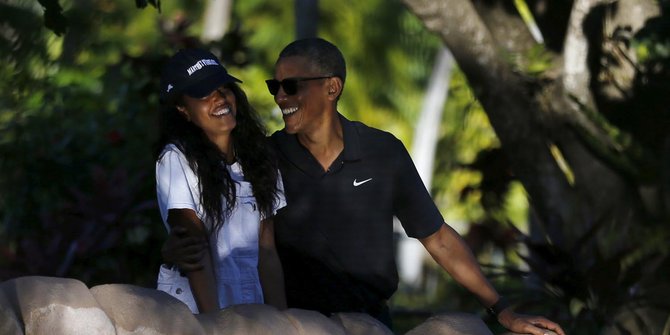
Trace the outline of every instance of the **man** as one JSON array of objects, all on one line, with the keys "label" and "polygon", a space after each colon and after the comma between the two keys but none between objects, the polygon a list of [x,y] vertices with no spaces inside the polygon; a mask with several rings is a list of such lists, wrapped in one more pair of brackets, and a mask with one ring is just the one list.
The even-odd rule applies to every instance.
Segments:
[{"label": "man", "polygon": [[337,110],[337,103],[343,91],[346,77],[345,61],[337,47],[323,39],[313,38],[292,42],[281,52],[275,65],[274,79],[267,80],[267,87],[282,111],[285,127],[271,136],[271,141],[277,148],[288,206],[277,214],[275,226],[277,247],[284,269],[287,307],[316,310],[326,314],[338,312],[365,312],[390,326],[390,318],[386,302],[397,289],[398,278],[393,249],[393,216],[398,217],[408,235],[419,239],[438,264],[479,299],[498,319],[501,324],[512,331],[541,335],[550,329],[565,335],[559,325],[542,317],[523,316],[513,312],[483,275],[473,255],[458,233],[446,224],[422,182],[408,153],[400,141],[390,134],[344,118]]}]

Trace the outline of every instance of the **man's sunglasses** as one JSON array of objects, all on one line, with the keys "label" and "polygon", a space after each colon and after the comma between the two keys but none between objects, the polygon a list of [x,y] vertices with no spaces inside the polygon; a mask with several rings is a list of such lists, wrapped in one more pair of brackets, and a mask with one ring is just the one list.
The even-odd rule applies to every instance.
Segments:
[{"label": "man's sunglasses", "polygon": [[295,95],[298,91],[298,85],[300,82],[330,78],[334,76],[319,76],[321,77],[297,78],[288,78],[281,81],[274,79],[265,80],[269,91],[274,97],[278,93],[281,86],[287,95]]}]

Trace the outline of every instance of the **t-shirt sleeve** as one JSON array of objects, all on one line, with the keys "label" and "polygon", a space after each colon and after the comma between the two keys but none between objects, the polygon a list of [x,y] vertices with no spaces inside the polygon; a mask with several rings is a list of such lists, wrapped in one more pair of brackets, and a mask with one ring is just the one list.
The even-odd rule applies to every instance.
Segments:
[{"label": "t-shirt sleeve", "polygon": [[285,197],[284,188],[281,174],[278,170],[277,187],[277,198],[274,205],[273,211],[273,215],[277,213],[277,211],[283,208],[287,205]]},{"label": "t-shirt sleeve", "polygon": [[197,216],[202,220],[201,209],[198,205],[199,203],[199,191],[196,177],[182,153],[176,147],[168,146],[161,157],[156,164],[157,197],[160,211],[164,223],[169,232],[169,227],[167,223],[167,214],[169,209],[191,209],[195,211]]},{"label": "t-shirt sleeve", "polygon": [[415,238],[424,238],[436,232],[444,223],[444,219],[438,209],[422,181],[410,156],[403,144],[397,139],[397,154],[395,158],[397,166],[395,178],[394,209],[395,214],[400,221],[408,236]]}]

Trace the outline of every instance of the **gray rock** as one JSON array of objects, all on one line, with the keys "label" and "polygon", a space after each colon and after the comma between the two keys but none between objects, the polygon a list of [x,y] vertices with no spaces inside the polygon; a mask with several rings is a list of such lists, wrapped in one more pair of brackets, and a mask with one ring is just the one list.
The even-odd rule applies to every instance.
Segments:
[{"label": "gray rock", "polygon": [[405,335],[493,335],[484,322],[480,318],[473,314],[463,313],[447,313],[430,317],[424,322],[406,333]]},{"label": "gray rock", "polygon": [[23,327],[26,334],[37,335],[45,334],[52,335],[62,334],[73,335],[107,334],[115,335],[114,326],[83,283],[74,279],[32,276],[9,280],[0,284],[2,290],[7,297],[16,314],[23,322]]},{"label": "gray rock", "polygon": [[125,284],[108,284],[93,287],[90,291],[107,315],[112,321],[118,335],[161,335],[165,334],[202,335],[206,334],[199,322],[184,303],[162,291]]},{"label": "gray rock", "polygon": [[330,318],[343,325],[347,335],[393,335],[393,332],[381,322],[367,314],[361,313],[336,313]]},{"label": "gray rock", "polygon": [[13,303],[10,302],[2,288],[6,286],[0,283],[0,334],[15,335],[24,335],[22,324],[22,322],[15,312],[16,308],[16,301]]},{"label": "gray rock", "polygon": [[313,334],[318,335],[346,335],[345,329],[343,328],[341,324],[337,323],[318,312],[309,310],[292,308],[284,311],[284,312],[293,323],[297,330],[296,334],[305,335],[309,335]]},{"label": "gray rock", "polygon": [[201,314],[195,316],[205,330],[205,334],[218,335],[218,334],[233,335],[291,335],[296,334],[296,329],[286,315],[274,307],[269,305],[257,304],[247,304],[245,305],[234,305],[217,312]]}]

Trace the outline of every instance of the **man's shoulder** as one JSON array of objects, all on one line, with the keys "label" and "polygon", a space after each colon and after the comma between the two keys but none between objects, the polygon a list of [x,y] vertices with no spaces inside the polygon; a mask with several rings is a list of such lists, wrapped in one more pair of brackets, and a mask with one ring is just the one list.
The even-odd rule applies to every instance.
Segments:
[{"label": "man's shoulder", "polygon": [[367,146],[374,145],[386,146],[402,144],[396,136],[389,132],[381,129],[370,126],[362,122],[358,121],[351,121],[351,126],[356,132],[362,144]]}]

